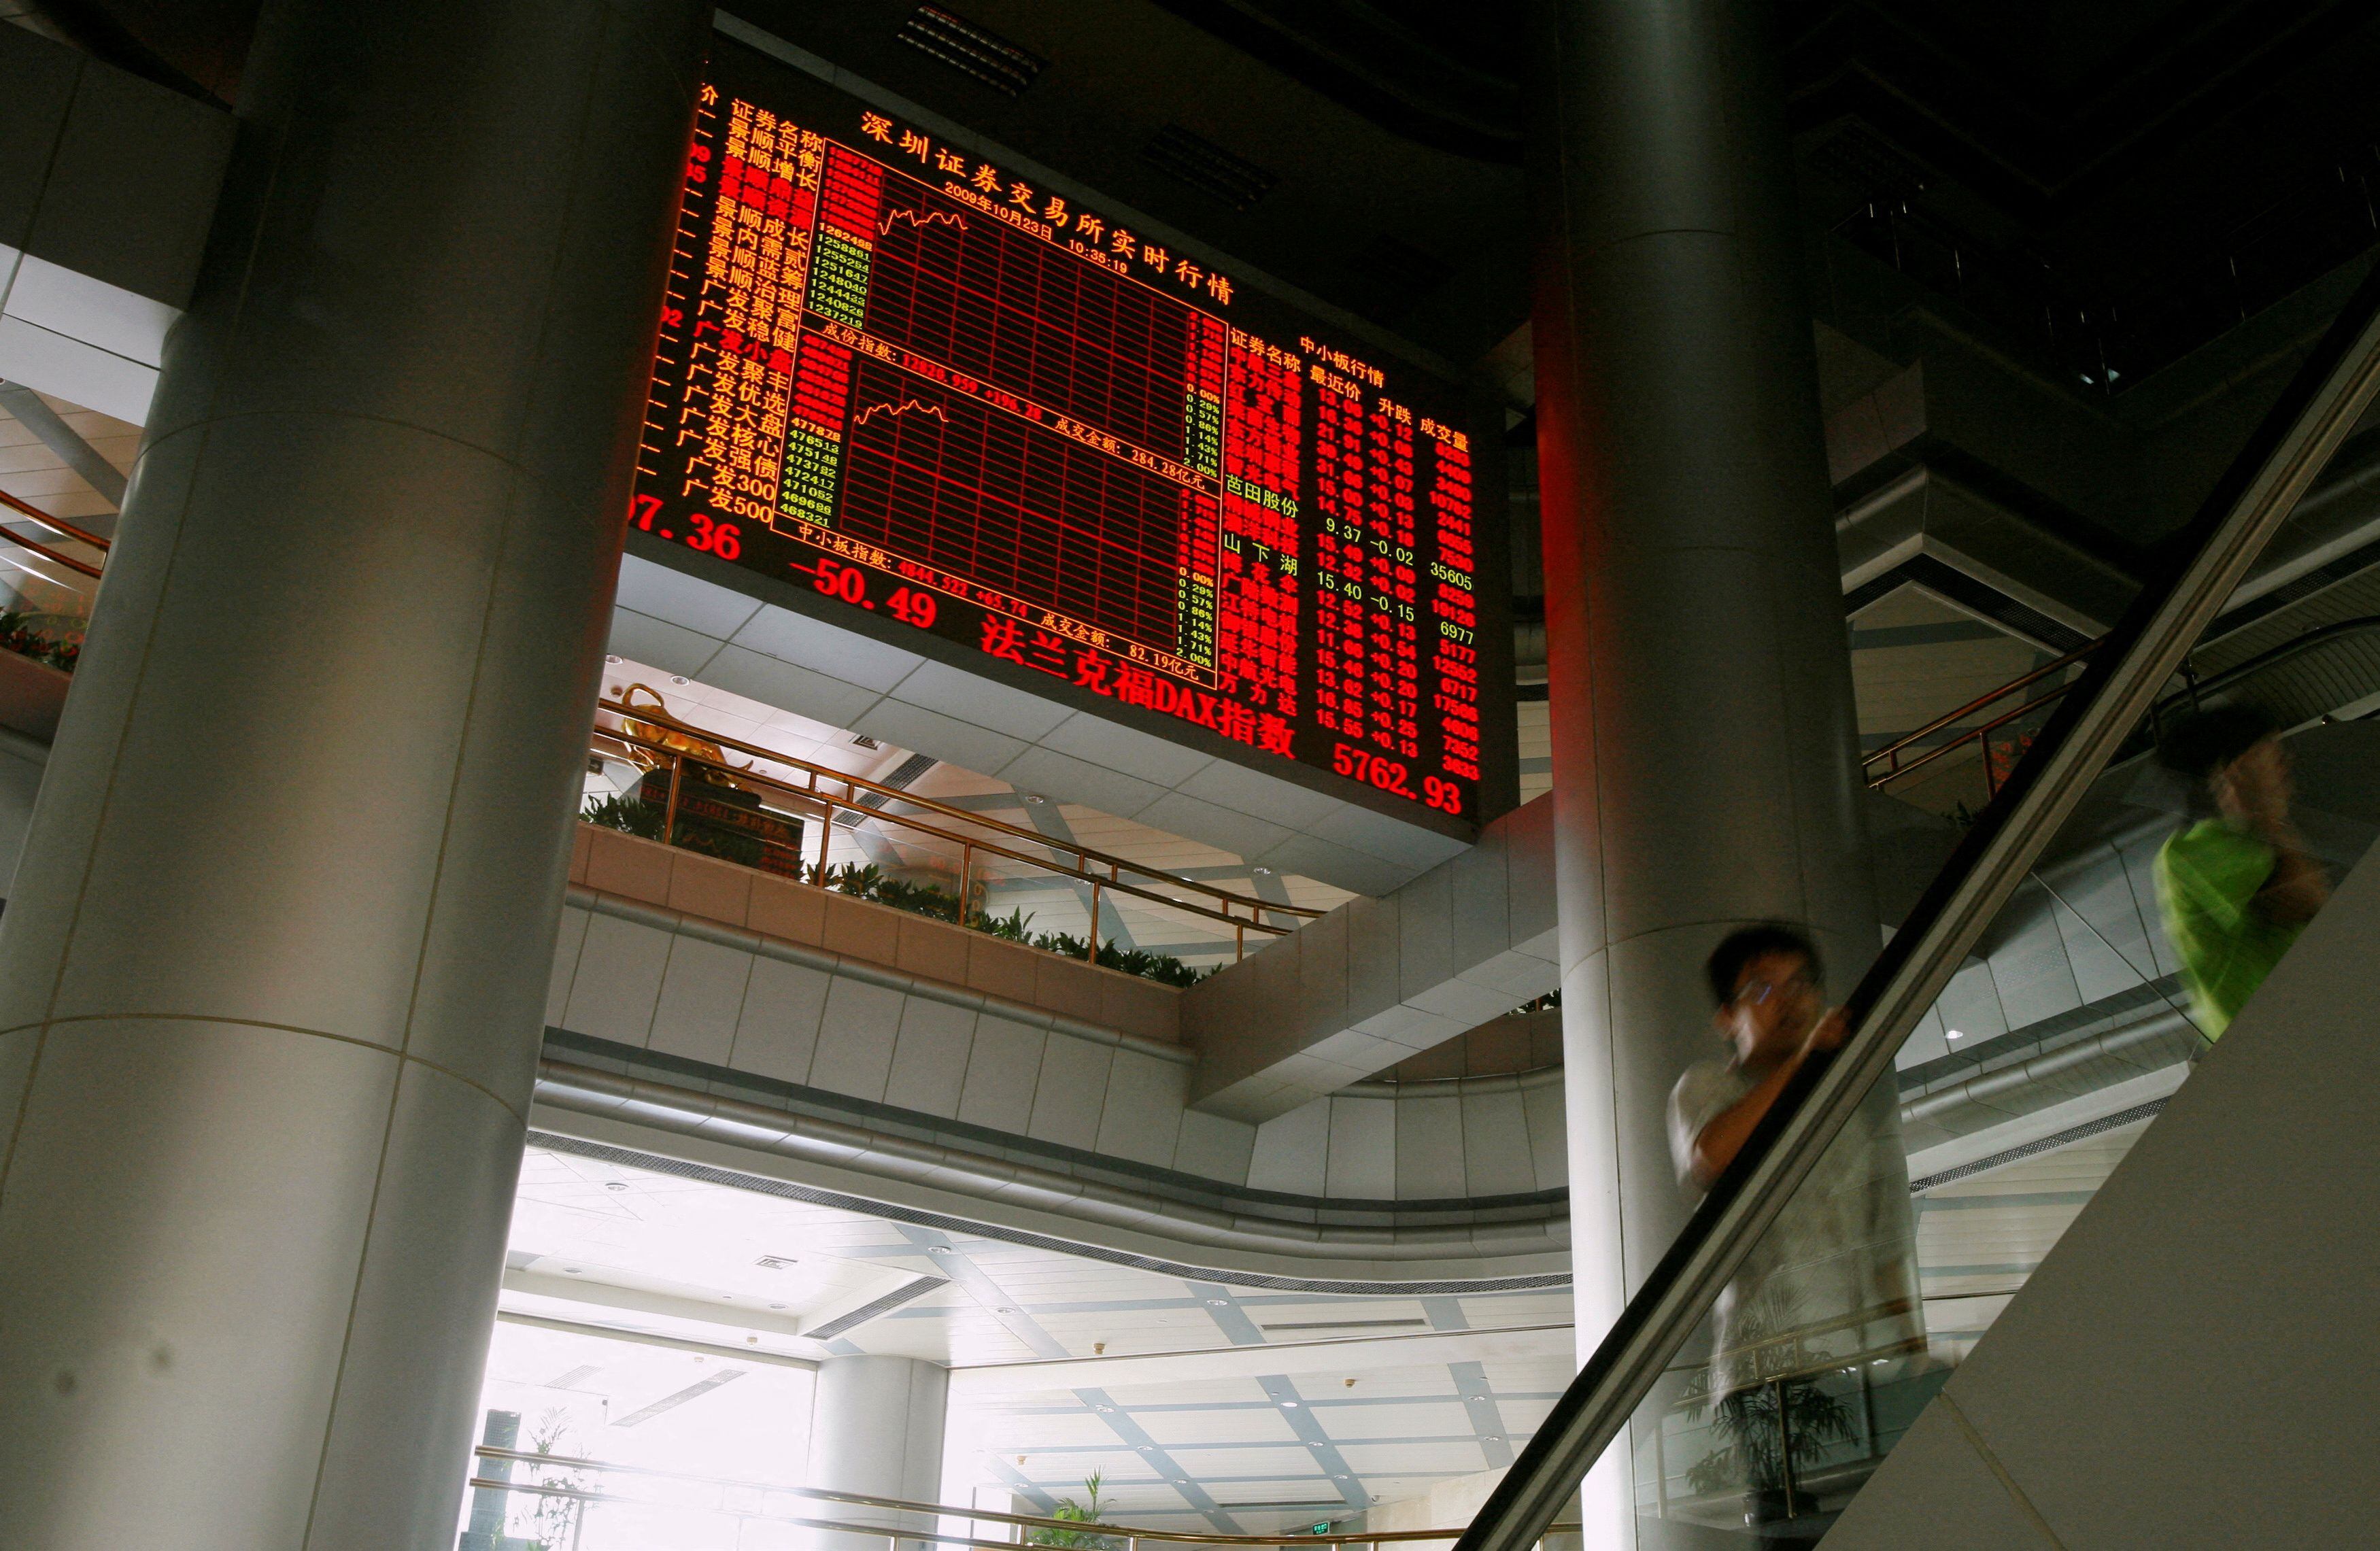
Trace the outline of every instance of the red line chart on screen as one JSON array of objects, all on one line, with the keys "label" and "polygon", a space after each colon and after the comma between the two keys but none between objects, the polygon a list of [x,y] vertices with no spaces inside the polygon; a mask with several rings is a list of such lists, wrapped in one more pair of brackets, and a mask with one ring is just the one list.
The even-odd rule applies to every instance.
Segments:
[{"label": "red line chart on screen", "polygon": [[1107,213],[820,87],[798,115],[762,86],[706,90],[691,156],[631,520],[640,529],[811,588],[825,598],[1065,681],[1069,688],[1196,724],[1263,755],[1298,759],[1451,817],[1477,817],[1482,675],[1468,435],[1443,386],[1315,339],[1316,325]]}]

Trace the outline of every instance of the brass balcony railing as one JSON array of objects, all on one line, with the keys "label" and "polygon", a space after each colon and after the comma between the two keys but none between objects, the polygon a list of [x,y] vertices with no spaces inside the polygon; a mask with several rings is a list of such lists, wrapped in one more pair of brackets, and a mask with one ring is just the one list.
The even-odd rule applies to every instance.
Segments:
[{"label": "brass balcony railing", "polygon": [[0,506],[61,537],[87,545],[100,552],[101,562],[97,564],[71,555],[0,525],[0,538],[90,578],[98,579],[110,545],[109,540],[50,515],[30,503],[5,491],[0,491]]},{"label": "brass balcony railing", "polygon": [[1281,936],[1325,911],[1247,896],[1075,842],[1005,822],[873,780],[696,727],[653,707],[628,704],[633,690],[599,705],[593,752],[635,765],[646,773],[638,789],[660,813],[659,833],[672,843],[720,854],[720,836],[733,836],[734,859],[795,881],[832,888],[838,878],[829,861],[834,834],[864,823],[882,826],[954,863],[954,891],[936,893],[959,925],[989,926],[983,903],[996,874],[1038,876],[1087,890],[1088,929],[1080,949],[1083,958],[1099,962],[1103,907],[1124,901],[1216,932],[1218,951],[1227,932],[1232,958],[1244,957],[1251,932],[1260,939]]}]

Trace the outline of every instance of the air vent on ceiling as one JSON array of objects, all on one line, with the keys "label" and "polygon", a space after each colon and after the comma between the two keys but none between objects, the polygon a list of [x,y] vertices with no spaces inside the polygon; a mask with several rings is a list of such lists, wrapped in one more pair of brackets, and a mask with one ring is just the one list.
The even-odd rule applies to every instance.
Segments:
[{"label": "air vent on ceiling", "polygon": [[897,34],[901,41],[1012,97],[1023,94],[1050,61],[950,11],[929,5],[921,5],[902,23]]},{"label": "air vent on ceiling", "polygon": [[808,1339],[823,1341],[841,1335],[880,1315],[946,1285],[948,1278],[921,1274],[893,1290],[802,1333]]},{"label": "air vent on ceiling", "polygon": [[877,740],[865,734],[855,734],[852,739],[852,744],[856,746],[868,749],[880,749],[883,745]]},{"label": "air vent on ceiling", "polygon": [[[929,756],[912,753],[889,773],[876,779],[880,785],[905,791],[917,780],[934,767],[937,761]],[[881,791],[863,792],[856,800],[856,807],[862,809],[881,809],[892,800]],[[859,812],[847,809],[836,813],[834,822],[838,827],[852,828],[862,822],[864,816]]]},{"label": "air vent on ceiling", "polygon": [[794,1257],[761,1256],[756,1263],[759,1267],[774,1270],[783,1270],[796,1266],[797,1262]]},{"label": "air vent on ceiling", "polygon": [[1243,212],[1255,207],[1277,182],[1276,175],[1239,157],[1178,124],[1168,124],[1157,131],[1142,148],[1143,158],[1172,176]]}]

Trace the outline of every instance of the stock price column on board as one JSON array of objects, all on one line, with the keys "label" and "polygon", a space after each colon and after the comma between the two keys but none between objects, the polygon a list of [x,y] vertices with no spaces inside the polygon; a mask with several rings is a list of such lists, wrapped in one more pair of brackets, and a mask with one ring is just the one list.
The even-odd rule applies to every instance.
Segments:
[{"label": "stock price column on board", "polygon": [[722,42],[698,114],[630,523],[640,531],[804,588],[818,598],[1061,683],[1060,697],[1124,706],[1229,740],[1257,762],[1293,760],[1446,819],[1482,819],[1483,768],[1483,717],[1509,695],[1508,642],[1484,628],[1466,395],[1433,374],[1327,338],[1327,324],[1142,230],[1137,216],[1080,197]]}]

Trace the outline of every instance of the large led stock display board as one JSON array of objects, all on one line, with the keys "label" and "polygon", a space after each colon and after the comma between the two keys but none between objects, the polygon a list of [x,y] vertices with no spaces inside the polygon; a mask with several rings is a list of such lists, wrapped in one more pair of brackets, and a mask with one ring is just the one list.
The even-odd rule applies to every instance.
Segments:
[{"label": "large led stock display board", "polygon": [[786,581],[883,633],[926,633],[1063,686],[1060,698],[1123,706],[1230,741],[1255,764],[1294,760],[1451,819],[1482,818],[1482,738],[1510,739],[1509,630],[1499,636],[1475,518],[1476,445],[1463,389],[1364,349],[1212,262],[1169,248],[1117,207],[1068,192],[721,40],[697,122],[630,524],[638,531]]}]

